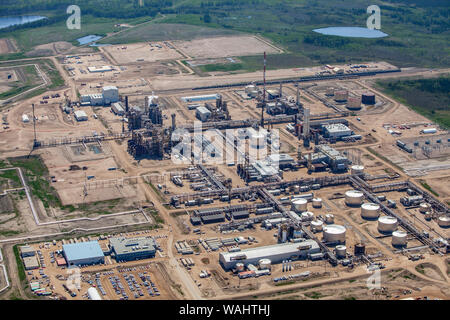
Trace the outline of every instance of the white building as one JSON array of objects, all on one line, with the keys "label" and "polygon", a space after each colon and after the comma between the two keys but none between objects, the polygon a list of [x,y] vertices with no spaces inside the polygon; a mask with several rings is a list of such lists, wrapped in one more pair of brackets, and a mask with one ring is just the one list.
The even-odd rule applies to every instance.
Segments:
[{"label": "white building", "polygon": [[207,121],[211,115],[211,112],[205,107],[201,106],[196,109],[196,117],[203,122]]},{"label": "white building", "polygon": [[121,116],[123,116],[125,113],[125,111],[121,103],[119,102],[114,102],[116,103],[112,103],[111,108],[114,114]]},{"label": "white building", "polygon": [[78,121],[87,121],[88,119],[87,115],[84,111],[80,110],[78,110],[74,112],[75,118]]},{"label": "white building", "polygon": [[106,86],[102,88],[102,92],[104,103],[104,104],[108,105],[112,103],[120,101],[119,100],[119,95],[117,87],[113,86]]},{"label": "white building", "polygon": [[337,124],[332,124],[324,125],[323,127],[325,134],[325,136],[332,138],[337,138],[352,135],[352,130],[345,125],[341,123],[335,123]]},{"label": "white building", "polygon": [[113,70],[111,66],[102,66],[100,67],[88,67],[88,71],[92,73],[102,72],[106,72],[111,71]]},{"label": "white building", "polygon": [[27,114],[23,114],[22,116],[22,120],[24,123],[28,123],[30,120]]}]

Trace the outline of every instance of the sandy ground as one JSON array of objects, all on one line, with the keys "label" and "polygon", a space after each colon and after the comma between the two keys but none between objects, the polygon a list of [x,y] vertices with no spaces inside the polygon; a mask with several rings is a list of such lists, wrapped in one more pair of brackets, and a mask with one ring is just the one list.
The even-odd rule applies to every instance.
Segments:
[{"label": "sandy ground", "polygon": [[155,43],[154,42],[150,43],[144,42],[146,43],[140,43],[125,45],[109,46],[103,47],[100,49],[110,54],[116,63],[121,65],[124,64],[137,63],[145,61],[146,62],[153,62],[161,60],[174,60],[182,58],[182,55],[175,50],[169,47],[165,44],[161,42]]},{"label": "sandy ground", "polygon": [[1,39],[0,40],[0,54],[2,54],[13,53],[17,51],[16,44],[15,46],[14,40],[12,40],[8,38],[3,38]]},{"label": "sandy ground", "polygon": [[176,47],[188,56],[195,58],[213,58],[250,55],[260,54],[266,51],[268,54],[279,53],[279,50],[255,37],[251,36],[234,36],[230,37],[221,37],[201,39],[196,39],[188,41],[173,41]]}]

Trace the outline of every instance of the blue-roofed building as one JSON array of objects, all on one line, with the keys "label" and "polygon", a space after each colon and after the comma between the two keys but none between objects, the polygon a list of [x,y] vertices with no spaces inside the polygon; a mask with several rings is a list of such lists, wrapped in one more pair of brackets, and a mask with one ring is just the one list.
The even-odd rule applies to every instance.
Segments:
[{"label": "blue-roofed building", "polygon": [[95,264],[104,263],[104,254],[98,242],[99,241],[90,241],[88,242],[83,242],[79,243],[67,244],[63,245],[63,252],[68,266],[90,265]]}]

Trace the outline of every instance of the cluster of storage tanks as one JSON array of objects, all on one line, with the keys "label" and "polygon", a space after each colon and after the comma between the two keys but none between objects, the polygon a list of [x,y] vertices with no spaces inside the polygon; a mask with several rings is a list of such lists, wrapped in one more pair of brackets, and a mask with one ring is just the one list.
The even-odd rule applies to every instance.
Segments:
[{"label": "cluster of storage tanks", "polygon": [[360,191],[356,190],[349,190],[345,192],[345,202],[347,205],[352,207],[359,206],[362,204],[364,198],[364,194]]}]

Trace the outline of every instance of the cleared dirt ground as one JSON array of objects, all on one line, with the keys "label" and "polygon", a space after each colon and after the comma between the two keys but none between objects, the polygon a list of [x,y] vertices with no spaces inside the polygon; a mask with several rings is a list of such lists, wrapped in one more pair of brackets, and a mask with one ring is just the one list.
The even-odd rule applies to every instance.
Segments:
[{"label": "cleared dirt ground", "polygon": [[214,38],[198,39],[187,41],[175,41],[174,43],[176,47],[192,58],[214,58],[236,56],[241,56],[259,54],[263,53],[265,50],[268,54],[279,53],[275,48],[253,36],[233,36],[231,37],[218,37]]}]

